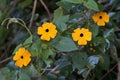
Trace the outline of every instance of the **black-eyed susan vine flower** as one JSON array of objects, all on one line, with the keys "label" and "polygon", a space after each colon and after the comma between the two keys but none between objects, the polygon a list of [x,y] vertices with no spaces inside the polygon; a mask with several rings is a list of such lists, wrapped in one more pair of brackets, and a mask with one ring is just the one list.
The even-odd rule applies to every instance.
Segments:
[{"label": "black-eyed susan vine flower", "polygon": [[24,48],[19,48],[18,51],[17,50],[14,56],[13,55],[13,59],[15,62],[16,60],[15,65],[21,68],[24,66],[26,66],[30,63],[31,59],[31,55],[29,51]]},{"label": "black-eyed susan vine flower", "polygon": [[41,35],[41,39],[43,40],[50,41],[51,38],[55,38],[55,37],[57,34],[56,26],[52,23],[47,22],[45,23],[40,27],[38,27],[38,33],[37,31],[38,35]]},{"label": "black-eyed susan vine flower", "polygon": [[77,30],[76,28],[72,34],[72,37],[74,41],[78,41],[78,44],[81,45],[86,45],[87,43],[87,41],[91,41],[92,35],[92,33],[87,29],[83,28],[79,29],[81,28],[77,28]]},{"label": "black-eyed susan vine flower", "polygon": [[95,23],[97,23],[98,26],[104,26],[106,25],[104,24],[109,22],[109,15],[105,12],[100,12],[95,14],[92,16],[92,20],[93,19]]}]

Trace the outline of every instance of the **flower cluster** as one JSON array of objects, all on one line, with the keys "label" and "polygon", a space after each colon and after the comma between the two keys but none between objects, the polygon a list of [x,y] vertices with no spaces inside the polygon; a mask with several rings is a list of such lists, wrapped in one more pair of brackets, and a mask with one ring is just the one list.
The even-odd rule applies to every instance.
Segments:
[{"label": "flower cluster", "polygon": [[[38,27],[38,33],[37,31],[38,35],[40,35],[42,40],[50,41],[51,38],[55,38],[55,37],[57,34],[56,26],[52,23],[47,23],[49,22],[44,23],[41,27]],[[81,28],[83,29],[78,28],[77,29],[76,28],[72,34],[72,37],[74,41],[78,41],[78,44],[81,45],[86,45],[88,40],[89,41],[90,41],[92,36],[92,33],[87,29]],[[109,22],[109,15],[105,12],[99,12],[101,13],[97,13],[92,16],[93,19],[95,23],[97,23],[98,26],[105,26],[105,23]]]},{"label": "flower cluster", "polygon": [[[40,35],[41,40],[50,41],[50,39],[52,39],[56,37],[58,31],[57,31],[56,27],[53,23],[49,22],[47,22],[42,25],[43,26],[38,27],[37,34]],[[87,45],[87,42],[92,40],[92,31],[91,33],[88,29],[84,28],[78,28],[74,30],[72,34],[72,36],[73,40],[78,42],[78,45]],[[31,59],[31,53],[27,50],[24,48],[19,48],[17,52],[15,54],[13,58],[13,59],[15,62],[16,60],[15,65],[21,68],[24,66],[26,66],[30,63]],[[101,13],[97,13],[92,16],[93,19],[95,23],[97,23],[98,26],[104,26],[106,25],[104,24],[109,22],[109,17],[107,13],[105,12],[99,12]],[[93,51],[93,49],[94,48],[90,47],[90,50]]]}]

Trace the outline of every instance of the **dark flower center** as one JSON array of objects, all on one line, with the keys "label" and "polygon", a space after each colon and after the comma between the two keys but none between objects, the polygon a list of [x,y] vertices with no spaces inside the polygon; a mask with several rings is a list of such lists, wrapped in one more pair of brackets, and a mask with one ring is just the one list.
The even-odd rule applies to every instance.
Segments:
[{"label": "dark flower center", "polygon": [[99,19],[102,19],[102,16],[99,16]]},{"label": "dark flower center", "polygon": [[49,29],[46,29],[46,32],[49,32]]},{"label": "dark flower center", "polygon": [[81,32],[80,37],[83,37],[83,33],[82,34]]},{"label": "dark flower center", "polygon": [[23,59],[23,56],[21,56],[21,59]]}]

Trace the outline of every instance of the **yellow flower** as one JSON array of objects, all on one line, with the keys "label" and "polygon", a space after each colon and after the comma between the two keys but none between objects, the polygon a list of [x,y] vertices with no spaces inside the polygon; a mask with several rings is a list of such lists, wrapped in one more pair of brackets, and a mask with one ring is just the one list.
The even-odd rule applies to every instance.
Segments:
[{"label": "yellow flower", "polygon": [[109,15],[105,12],[99,12],[101,13],[97,13],[92,16],[93,20],[95,21],[93,22],[96,22],[98,26],[104,26],[106,25],[104,24],[109,22]]},{"label": "yellow flower", "polygon": [[92,33],[87,29],[83,28],[79,29],[81,28],[77,28],[77,30],[76,28],[72,34],[72,37],[74,41],[78,41],[78,44],[81,45],[86,45],[87,43],[87,41],[91,41],[92,35]]},{"label": "yellow flower", "polygon": [[26,66],[30,63],[31,59],[31,55],[29,51],[24,48],[19,48],[18,50],[13,57],[13,60],[17,61],[15,63],[15,65],[21,68],[24,66],[22,65]]},{"label": "yellow flower", "polygon": [[44,23],[41,27],[38,27],[38,33],[37,31],[38,35],[41,35],[41,39],[43,40],[50,41],[50,38],[55,38],[55,37],[57,33],[56,26],[52,23],[46,22],[48,23]]}]

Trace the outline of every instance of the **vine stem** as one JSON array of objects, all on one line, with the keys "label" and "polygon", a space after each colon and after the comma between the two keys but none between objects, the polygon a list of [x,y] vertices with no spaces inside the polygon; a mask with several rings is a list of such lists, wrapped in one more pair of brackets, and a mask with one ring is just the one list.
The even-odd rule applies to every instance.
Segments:
[{"label": "vine stem", "polygon": [[30,20],[29,29],[32,25],[34,16],[36,9],[37,4],[37,0],[34,0],[33,10],[32,11],[32,15]]},{"label": "vine stem", "polygon": [[43,0],[39,0],[47,12],[49,16],[50,21],[51,19],[51,14],[48,8],[44,2]]},{"label": "vine stem", "polygon": [[12,58],[10,57],[9,57],[5,59],[1,61],[0,60],[0,64],[1,64],[10,60]]},{"label": "vine stem", "polygon": [[24,24],[22,24],[18,22],[17,23],[24,27],[28,32],[30,35],[31,37],[32,35],[32,34],[28,28],[27,27],[24,21],[18,18],[18,20],[22,22]]},{"label": "vine stem", "polygon": [[8,21],[7,26],[8,29],[9,25],[9,24],[13,22],[18,24],[22,26],[26,29],[30,36],[32,36],[32,34],[28,28],[23,20],[19,18],[5,18],[7,19],[3,20],[2,24],[0,25],[2,25],[7,21]]}]

